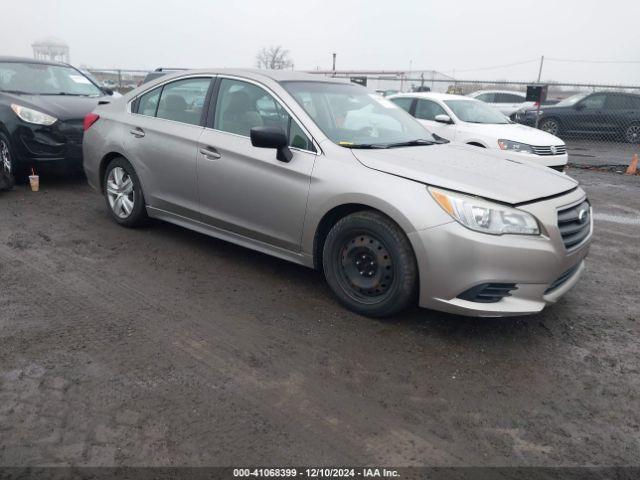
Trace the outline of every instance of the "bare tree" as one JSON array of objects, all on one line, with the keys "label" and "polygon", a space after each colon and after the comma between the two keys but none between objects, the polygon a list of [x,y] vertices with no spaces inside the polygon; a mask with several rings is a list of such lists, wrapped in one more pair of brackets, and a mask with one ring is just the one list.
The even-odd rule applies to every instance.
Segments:
[{"label": "bare tree", "polygon": [[264,47],[256,54],[256,67],[263,69],[284,69],[293,67],[293,62],[289,57],[289,51],[284,49],[280,46],[272,46],[268,47]]}]

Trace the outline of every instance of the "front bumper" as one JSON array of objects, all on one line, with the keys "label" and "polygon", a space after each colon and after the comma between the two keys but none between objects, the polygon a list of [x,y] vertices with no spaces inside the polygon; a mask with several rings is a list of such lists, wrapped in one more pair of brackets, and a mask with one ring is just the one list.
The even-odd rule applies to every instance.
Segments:
[{"label": "front bumper", "polygon": [[71,120],[69,121],[58,121],[50,126],[33,125],[22,122],[17,124],[12,134],[12,143],[20,166],[24,168],[45,166],[54,168],[73,169],[82,169],[82,139],[83,135],[82,120]]},{"label": "front bumper", "polygon": [[519,161],[522,160],[536,163],[537,164],[549,167],[557,167],[558,170],[567,165],[568,161],[568,155],[567,153],[555,155],[541,155],[522,153],[511,151],[504,151],[500,150],[504,155],[505,158]]},{"label": "front bumper", "polygon": [[[546,305],[554,303],[576,284],[585,267],[584,260],[588,253],[592,230],[587,238],[579,245],[569,250],[565,248],[557,226],[557,210],[585,200],[583,190],[578,189],[564,196],[519,207],[535,216],[541,224],[542,236],[509,235],[495,236],[469,230],[455,221],[428,229],[411,233],[409,237],[415,250],[420,272],[420,306],[456,314],[485,317],[527,315],[541,311]],[[458,298],[463,292],[485,283],[516,284],[516,288],[511,294],[494,303],[483,303]],[[555,283],[559,278],[563,280],[559,285]]]}]

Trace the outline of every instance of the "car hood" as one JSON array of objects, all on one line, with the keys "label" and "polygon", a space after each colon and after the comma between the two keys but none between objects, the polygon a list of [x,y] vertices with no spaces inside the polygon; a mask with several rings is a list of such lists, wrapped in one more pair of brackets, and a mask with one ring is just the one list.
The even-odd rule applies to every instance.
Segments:
[{"label": "car hood", "polygon": [[59,95],[26,95],[10,94],[5,94],[10,97],[12,102],[27,107],[32,108],[52,116],[62,121],[82,119],[97,106],[99,101],[111,101],[112,97],[108,96],[94,97],[69,96]]},{"label": "car hood", "polygon": [[354,149],[352,151],[357,160],[365,166],[372,169],[424,183],[514,205],[560,194],[576,188],[578,183],[569,177],[553,170],[527,161],[503,159],[498,153],[472,146],[449,144],[443,145],[419,146],[389,149],[362,150]]},{"label": "car hood", "polygon": [[493,147],[498,148],[497,141],[499,139],[511,140],[525,144],[537,146],[564,145],[564,141],[557,137],[541,130],[519,124],[483,124],[465,123],[460,125],[460,129],[470,134],[484,138]]}]

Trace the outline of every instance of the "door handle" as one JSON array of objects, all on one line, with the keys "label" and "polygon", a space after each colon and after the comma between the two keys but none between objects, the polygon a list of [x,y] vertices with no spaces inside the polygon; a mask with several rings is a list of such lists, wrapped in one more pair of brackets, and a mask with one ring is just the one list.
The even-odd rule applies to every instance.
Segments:
[{"label": "door handle", "polygon": [[200,146],[199,151],[202,155],[211,160],[213,160],[221,158],[221,156],[214,147],[201,147]]},{"label": "door handle", "polygon": [[145,136],[145,133],[141,128],[137,127],[133,129],[128,132],[133,135],[133,136],[137,138],[141,138]]}]

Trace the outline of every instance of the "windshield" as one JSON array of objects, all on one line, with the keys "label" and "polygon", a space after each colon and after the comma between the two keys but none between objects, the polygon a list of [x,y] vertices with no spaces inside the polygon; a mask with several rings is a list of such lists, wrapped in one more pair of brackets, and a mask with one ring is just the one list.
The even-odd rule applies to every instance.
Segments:
[{"label": "windshield", "polygon": [[410,115],[390,101],[370,92],[362,86],[343,84],[334,84],[327,82],[283,82],[283,86],[296,100],[324,133],[336,144],[349,148],[381,147],[386,148],[408,144],[422,145],[436,142],[433,136]]},{"label": "windshield", "polygon": [[97,96],[103,95],[102,91],[80,72],[70,67],[55,65],[33,63],[11,62],[1,62],[0,67],[0,89],[17,93],[47,95],[64,95]]},{"label": "windshield", "polygon": [[558,106],[571,106],[575,104],[590,94],[588,93],[579,93],[574,95],[573,95],[561,101],[556,104]]},{"label": "windshield", "polygon": [[510,123],[508,118],[501,113],[490,106],[478,100],[461,99],[459,100],[445,100],[444,102],[461,121],[473,123],[488,124],[505,124]]}]

